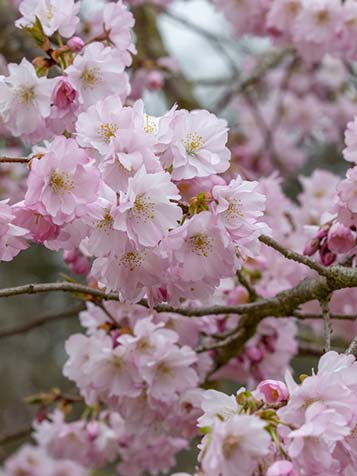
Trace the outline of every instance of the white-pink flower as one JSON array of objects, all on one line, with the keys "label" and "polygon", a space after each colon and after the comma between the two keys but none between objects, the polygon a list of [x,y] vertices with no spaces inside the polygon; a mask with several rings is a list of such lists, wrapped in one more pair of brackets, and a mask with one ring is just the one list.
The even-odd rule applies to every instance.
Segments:
[{"label": "white-pink flower", "polygon": [[80,149],[74,139],[67,139],[63,136],[57,136],[50,145],[44,156],[40,159],[32,159],[31,169],[28,179],[28,188],[25,198],[25,204],[43,215],[51,216],[55,224],[62,225],[84,214],[88,209],[88,205],[96,200],[99,183],[99,173],[94,166],[94,161],[90,159],[84,150]]},{"label": "white-pink flower", "polygon": [[43,30],[46,35],[51,36],[57,31],[64,37],[69,37],[73,35],[79,20],[78,15],[80,7],[80,2],[75,2],[75,0],[23,0],[19,7],[20,12],[23,16],[15,22],[16,26],[20,28],[27,26],[31,26],[36,22],[36,17],[40,20]]},{"label": "white-pink flower", "polygon": [[250,476],[258,466],[259,460],[268,454],[271,441],[269,434],[265,429],[266,423],[255,415],[242,415],[235,415],[225,421],[217,421],[213,427],[211,432],[203,441],[201,445],[201,450],[200,459],[203,471],[208,476],[236,476],[238,469],[240,474]]},{"label": "white-pink flower", "polygon": [[8,200],[0,201],[0,261],[10,261],[22,250],[26,249],[29,245],[26,240],[29,236],[28,230],[23,227],[18,226],[14,224],[15,218],[15,210],[8,204]]},{"label": "white-pink flower", "polygon": [[124,232],[138,245],[150,247],[156,246],[160,240],[167,235],[169,230],[177,227],[182,215],[182,210],[174,201],[181,199],[177,188],[170,180],[170,174],[163,172],[152,174],[146,173],[145,169],[141,168],[133,177],[128,179],[128,188],[126,193],[121,193],[118,207],[114,212],[114,228]]},{"label": "white-pink flower", "polygon": [[45,77],[39,78],[32,64],[24,58],[19,65],[15,64],[9,64],[9,76],[0,78],[0,113],[3,121],[6,126],[14,136],[21,136],[25,134],[32,134],[42,129],[45,124],[45,119],[50,115],[51,105],[51,96],[54,85],[54,81]]},{"label": "white-pink flower", "polygon": [[69,80],[78,92],[79,96],[79,100],[83,107],[87,107],[108,96],[117,95],[124,101],[129,93],[130,89],[127,75],[124,71],[124,65],[119,54],[121,53],[110,47],[105,47],[102,43],[94,42],[84,48],[81,53],[75,57],[73,64],[66,69]]},{"label": "white-pink flower", "polygon": [[222,119],[218,119],[215,115],[204,110],[197,110],[189,112],[185,110],[175,111],[172,121],[170,125],[173,129],[173,137],[167,149],[162,155],[162,162],[165,168],[172,168],[172,176],[174,180],[189,179],[195,177],[202,177],[224,172],[229,168],[230,152],[226,146],[227,138],[227,125],[226,121]]}]

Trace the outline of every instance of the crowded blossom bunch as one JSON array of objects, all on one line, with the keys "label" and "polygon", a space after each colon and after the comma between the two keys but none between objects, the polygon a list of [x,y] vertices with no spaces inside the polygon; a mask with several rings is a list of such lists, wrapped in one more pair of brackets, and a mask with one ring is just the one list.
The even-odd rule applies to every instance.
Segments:
[{"label": "crowded blossom bunch", "polygon": [[229,0],[214,0],[217,9],[222,9],[227,19],[231,24],[234,35],[238,37],[247,34],[262,36],[269,36],[276,44],[292,43],[305,61],[311,62],[319,61],[326,52],[350,60],[356,60],[356,36],[357,4],[355,0],[257,0],[237,2]]},{"label": "crowded blossom bunch", "polygon": [[[0,261],[16,263],[17,255],[37,244],[59,254],[71,275],[56,283],[38,283],[0,290],[0,297],[51,291],[67,291],[84,303],[78,315],[83,332],[69,336],[64,345],[66,356],[63,373],[75,389],[70,394],[56,388],[26,398],[37,409],[30,428],[31,440],[7,458],[0,470],[0,476],[68,476],[172,474],[181,452],[198,446],[199,453],[190,473],[199,476],[354,476],[357,470],[357,374],[354,311],[357,305],[357,125],[356,94],[352,80],[357,4],[354,0],[253,0],[238,2],[215,1],[233,25],[237,37],[247,33],[270,37],[276,46],[292,44],[268,61],[258,56],[243,59],[244,82],[225,95],[236,119],[231,129],[219,113],[192,106],[180,96],[181,86],[191,87],[175,61],[160,47],[161,39],[152,16],[157,10],[134,1],[137,20],[129,9],[133,2],[103,2],[102,8],[87,11],[75,0],[22,0],[15,26],[31,37],[41,55],[15,63],[0,64],[0,130],[4,151],[0,160]],[[302,164],[309,163],[311,149],[327,142],[342,150],[343,139],[346,146],[337,159],[346,177],[315,167],[309,177],[298,173]],[[292,359],[304,353],[320,356],[316,371],[293,378]],[[166,112],[157,116],[149,113],[143,99],[151,90],[168,97]],[[294,172],[298,191],[294,194],[286,187]],[[152,40],[159,52],[142,47]],[[175,92],[177,103],[169,102]]]}]

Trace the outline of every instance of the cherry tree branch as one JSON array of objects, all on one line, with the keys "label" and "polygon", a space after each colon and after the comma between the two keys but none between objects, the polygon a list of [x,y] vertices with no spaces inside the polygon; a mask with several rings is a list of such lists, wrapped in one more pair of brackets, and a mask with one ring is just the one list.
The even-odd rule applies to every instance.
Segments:
[{"label": "cherry tree branch", "polygon": [[24,163],[26,164],[30,162],[31,158],[19,157],[7,157],[3,156],[1,157],[0,158],[0,163]]},{"label": "cherry tree branch", "polygon": [[329,269],[317,263],[311,259],[307,257],[286,248],[281,245],[270,237],[262,234],[259,238],[261,242],[274,249],[287,258],[287,259],[295,261],[304,265],[312,269],[322,276],[329,276]]},{"label": "cherry tree branch", "polygon": [[85,305],[82,303],[78,305],[61,312],[57,313],[48,314],[32,320],[29,322],[8,329],[0,330],[0,339],[17,335],[29,332],[33,329],[40,327],[46,324],[65,319],[70,318],[77,314],[85,309]]}]

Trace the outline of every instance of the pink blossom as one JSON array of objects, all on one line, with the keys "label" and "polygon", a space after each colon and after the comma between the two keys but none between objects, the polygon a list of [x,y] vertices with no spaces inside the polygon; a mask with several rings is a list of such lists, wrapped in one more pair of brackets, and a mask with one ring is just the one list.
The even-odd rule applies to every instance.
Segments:
[{"label": "pink blossom", "polygon": [[288,390],[286,386],[283,382],[272,380],[264,380],[258,385],[257,390],[263,397],[264,401],[269,404],[272,403],[278,403],[283,401],[288,400],[289,395]]},{"label": "pink blossom", "polygon": [[120,193],[120,200],[118,208],[114,212],[114,228],[124,232],[138,245],[153,247],[162,239],[167,235],[169,230],[177,227],[182,215],[181,207],[172,202],[180,198],[177,188],[170,180],[169,174],[162,172],[154,174],[147,174],[142,167],[133,178],[129,178],[127,193]]},{"label": "pink blossom", "polygon": [[355,244],[355,238],[352,233],[350,229],[339,223],[335,223],[329,230],[327,240],[328,246],[331,251],[336,254],[341,253],[346,253],[352,249]]},{"label": "pink blossom", "polygon": [[259,459],[267,455],[269,451],[270,437],[265,428],[265,422],[254,415],[245,415],[235,415],[226,421],[217,421],[214,426],[208,440],[202,442],[200,460],[204,473],[208,476],[215,476],[219,474],[223,476],[232,476],[237,474],[237,467],[242,474],[249,475],[253,473],[259,464]]},{"label": "pink blossom", "polygon": [[75,57],[73,64],[66,69],[69,81],[78,92],[80,102],[85,108],[104,98],[111,95],[116,94],[124,101],[129,93],[130,89],[127,76],[124,72],[124,66],[119,53],[114,49],[109,47],[105,47],[102,43],[94,42],[84,48],[81,53]]},{"label": "pink blossom", "polygon": [[99,183],[99,173],[93,166],[93,162],[84,151],[80,149],[73,139],[67,139],[62,136],[57,136],[49,147],[46,154],[40,159],[33,159],[28,180],[28,190],[25,197],[25,204],[43,215],[51,216],[55,224],[62,225],[85,213],[89,204],[96,200]]},{"label": "pink blossom", "polygon": [[215,115],[204,110],[190,111],[181,110],[176,112],[173,118],[171,125],[174,136],[169,146],[162,156],[162,160],[165,168],[172,167],[172,176],[174,180],[189,179],[195,177],[202,177],[226,171],[229,167],[230,153],[226,146],[227,138],[227,133],[226,122],[221,119],[217,119]]},{"label": "pink blossom", "polygon": [[61,0],[60,2],[56,0],[23,0],[19,7],[22,17],[15,22],[16,26],[20,28],[26,26],[30,26],[34,24],[37,17],[40,21],[45,34],[51,36],[58,30],[61,35],[65,37],[70,37],[74,33],[79,20],[78,15],[80,7],[80,3],[73,0]]},{"label": "pink blossom", "polygon": [[356,213],[357,211],[357,167],[353,167],[347,171],[346,179],[339,183],[337,189],[340,200],[346,204],[348,208],[351,212]]},{"label": "pink blossom", "polygon": [[50,114],[51,98],[52,91],[54,84],[54,80],[44,77],[38,78],[35,70],[32,64],[24,58],[19,65],[15,64],[9,64],[9,76],[0,78],[0,111],[2,119],[5,125],[11,132],[16,137],[26,134],[33,134],[40,131],[44,128],[45,120]]}]

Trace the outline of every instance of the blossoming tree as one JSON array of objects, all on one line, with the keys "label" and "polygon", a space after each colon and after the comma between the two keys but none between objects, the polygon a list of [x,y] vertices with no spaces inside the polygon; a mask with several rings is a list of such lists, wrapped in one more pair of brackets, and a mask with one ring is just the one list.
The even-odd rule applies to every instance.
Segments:
[{"label": "blossoming tree", "polygon": [[[79,1],[70,0],[22,0],[16,26],[28,33],[42,54],[3,66],[0,82],[1,133],[5,143],[17,144],[18,156],[4,152],[0,160],[0,260],[16,262],[16,256],[35,243],[60,254],[76,279],[25,285],[0,289],[0,298],[36,293],[67,292],[81,302],[77,312],[83,331],[68,338],[64,345],[68,357],[62,372],[76,387],[72,395],[55,388],[26,399],[39,408],[31,428],[31,440],[3,462],[1,476],[63,476],[173,474],[177,453],[192,446],[200,450],[191,472],[198,476],[354,476],[357,472],[357,342],[355,326],[357,299],[357,104],[354,63],[357,59],[357,0],[214,0],[215,7],[228,18],[235,41],[248,34],[270,39],[270,46],[261,54],[249,49],[242,53],[240,73],[234,63],[232,77],[205,83],[221,88],[221,95],[211,111],[201,108],[191,84],[167,54],[155,21],[158,15],[167,15],[209,38],[232,63],[222,39],[173,13],[165,0],[147,5],[137,2],[104,2],[102,8],[82,18]],[[334,161],[345,167],[345,177],[313,166],[309,176],[301,173],[314,148],[322,155],[325,144],[334,144],[338,152]],[[319,356],[318,368],[293,380],[290,364],[293,357],[305,353]],[[158,118],[149,114],[142,98],[147,90],[163,92],[168,110]],[[0,338],[15,334],[46,322],[30,321],[22,328],[0,330]],[[287,183],[297,179],[301,186],[296,196],[285,193]],[[224,393],[226,379],[234,383],[235,393]],[[1,443],[12,441],[17,435],[3,435]],[[21,167],[21,175],[12,174],[12,168]]]}]

